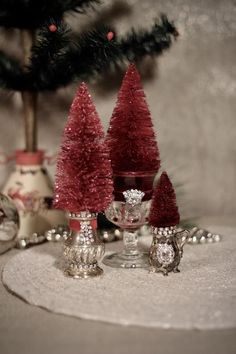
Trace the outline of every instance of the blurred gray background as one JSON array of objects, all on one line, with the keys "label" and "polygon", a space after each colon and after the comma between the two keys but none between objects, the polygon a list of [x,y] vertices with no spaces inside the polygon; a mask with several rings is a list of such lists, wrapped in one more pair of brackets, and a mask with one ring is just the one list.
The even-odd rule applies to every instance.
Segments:
[{"label": "blurred gray background", "polygon": [[[184,0],[142,0],[112,1],[104,0],[103,6],[98,8],[98,13],[89,12],[89,16],[68,16],[69,23],[76,29],[84,29],[88,23],[94,23],[96,18],[108,20],[116,26],[118,33],[125,33],[129,28],[150,27],[156,16],[163,12],[174,21],[181,35],[169,51],[157,59],[147,59],[139,67],[142,75],[144,87],[154,123],[162,159],[162,168],[168,171],[177,187],[178,197],[183,217],[194,217],[226,215],[233,216],[236,209],[236,116],[236,65],[236,0],[206,0],[202,1]],[[54,93],[40,95],[38,116],[39,120],[39,146],[52,155],[58,150],[61,134],[76,87],[76,84]],[[0,106],[0,151],[11,153],[14,149],[23,147],[22,109],[20,95],[1,91]],[[115,78],[111,75],[88,84],[105,129],[106,129],[116,100],[117,91],[123,74],[121,71]],[[19,56],[20,50],[17,33],[0,31],[0,47]],[[0,184],[2,185],[13,165],[0,165]],[[52,175],[54,170],[50,167]]]}]

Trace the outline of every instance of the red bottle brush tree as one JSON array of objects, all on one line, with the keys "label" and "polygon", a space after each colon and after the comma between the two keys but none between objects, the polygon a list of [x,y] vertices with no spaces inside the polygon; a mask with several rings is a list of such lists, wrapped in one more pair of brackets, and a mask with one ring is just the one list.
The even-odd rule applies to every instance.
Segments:
[{"label": "red bottle brush tree", "polygon": [[98,212],[106,209],[112,199],[113,186],[112,179],[112,172],[109,157],[109,151],[104,139],[104,133],[97,113],[86,86],[83,82],[77,91],[70,110],[69,118],[64,131],[59,158],[58,156],[55,186],[54,207],[76,213],[83,211]]},{"label": "red bottle brush tree", "polygon": [[157,228],[162,227],[168,227],[178,225],[180,220],[180,216],[178,210],[176,202],[176,197],[174,189],[170,180],[166,172],[163,172],[160,178],[154,191],[149,217],[149,224]]},{"label": "red bottle brush tree", "polygon": [[118,99],[110,121],[110,126],[108,130],[107,141],[110,149],[110,153],[114,174],[127,173],[157,172],[160,166],[159,152],[156,140],[150,113],[142,86],[140,76],[134,64],[130,64],[124,78],[118,95]]}]

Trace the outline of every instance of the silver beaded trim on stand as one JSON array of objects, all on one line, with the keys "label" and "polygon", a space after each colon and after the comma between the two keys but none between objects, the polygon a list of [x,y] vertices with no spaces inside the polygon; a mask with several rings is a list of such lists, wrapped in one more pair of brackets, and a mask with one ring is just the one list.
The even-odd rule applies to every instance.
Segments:
[{"label": "silver beaded trim on stand", "polygon": [[94,242],[93,234],[93,230],[92,227],[90,223],[90,221],[81,221],[80,223],[81,229],[79,233],[79,236],[83,244],[84,243],[88,245],[92,245],[90,244]]},{"label": "silver beaded trim on stand", "polygon": [[85,211],[85,212],[74,213],[72,212],[68,212],[68,214],[67,214],[69,218],[82,219],[95,218],[97,217],[97,213],[94,213]]},{"label": "silver beaded trim on stand", "polygon": [[170,236],[174,235],[177,231],[177,227],[175,226],[171,226],[169,227],[162,227],[158,228],[156,227],[152,227],[152,230],[154,234],[158,237],[164,236],[168,238]]}]

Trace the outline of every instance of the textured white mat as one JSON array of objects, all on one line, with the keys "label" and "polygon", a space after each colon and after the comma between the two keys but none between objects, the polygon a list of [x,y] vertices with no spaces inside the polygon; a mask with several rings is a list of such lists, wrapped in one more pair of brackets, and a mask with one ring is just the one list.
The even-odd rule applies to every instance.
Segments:
[{"label": "textured white mat", "polygon": [[[224,236],[222,242],[206,245],[186,246],[183,260],[180,267],[182,273],[176,274],[171,273],[167,278],[160,274],[150,274],[145,270],[136,269],[132,270],[110,268],[103,265],[104,274],[101,278],[82,280],[66,278],[62,273],[60,263],[61,245],[50,243],[21,252],[11,259],[6,265],[3,272],[3,281],[7,288],[31,304],[42,307],[50,311],[82,318],[97,320],[126,325],[136,325],[150,327],[168,328],[205,329],[236,327],[236,229],[214,227],[212,231],[220,233]],[[110,244],[107,248],[114,249],[118,244]],[[146,239],[144,243],[150,242],[150,238]]]}]

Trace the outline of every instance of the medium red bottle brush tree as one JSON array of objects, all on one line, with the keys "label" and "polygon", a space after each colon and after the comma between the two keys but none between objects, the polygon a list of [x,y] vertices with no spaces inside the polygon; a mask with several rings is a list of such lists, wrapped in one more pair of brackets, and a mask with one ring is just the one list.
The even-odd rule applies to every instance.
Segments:
[{"label": "medium red bottle brush tree", "polygon": [[117,102],[111,118],[110,125],[108,131],[107,137],[114,174],[133,172],[157,172],[160,166],[159,152],[150,113],[142,86],[140,76],[134,64],[130,64],[123,80],[118,96]]},{"label": "medium red bottle brush tree", "polygon": [[77,91],[70,110],[68,121],[64,130],[61,147],[57,163],[54,202],[54,207],[75,213],[83,211],[98,212],[105,210],[112,200],[113,187],[111,166],[108,147],[104,140],[104,134],[101,123],[86,86],[83,82]]},{"label": "medium red bottle brush tree", "polygon": [[154,190],[150,211],[149,218],[149,224],[157,228],[162,227],[168,227],[178,225],[180,220],[180,216],[178,210],[176,202],[176,197],[174,189],[172,184],[166,172],[163,172]]}]

